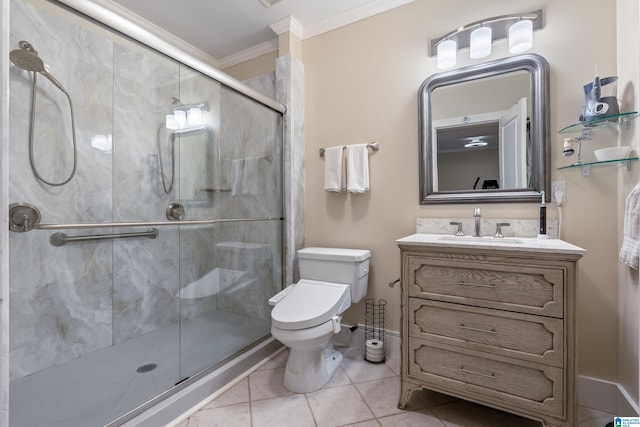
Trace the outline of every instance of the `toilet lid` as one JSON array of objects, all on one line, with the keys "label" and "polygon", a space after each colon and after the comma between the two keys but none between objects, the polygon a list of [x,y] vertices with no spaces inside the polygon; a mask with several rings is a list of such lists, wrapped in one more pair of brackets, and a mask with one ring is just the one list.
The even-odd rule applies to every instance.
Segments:
[{"label": "toilet lid", "polygon": [[293,288],[274,308],[271,313],[272,325],[280,329],[289,330],[295,330],[309,328],[319,325],[331,319],[331,317],[342,313],[351,304],[349,285],[310,280],[300,280]]}]

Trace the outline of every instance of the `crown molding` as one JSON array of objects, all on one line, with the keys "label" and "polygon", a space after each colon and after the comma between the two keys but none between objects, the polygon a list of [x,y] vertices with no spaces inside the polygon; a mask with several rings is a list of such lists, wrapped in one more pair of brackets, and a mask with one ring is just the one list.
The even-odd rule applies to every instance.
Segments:
[{"label": "crown molding", "polygon": [[[216,58],[197,48],[160,27],[143,18],[111,0],[91,0],[88,4],[95,4],[108,13],[115,15],[129,22],[198,60],[218,69],[226,68],[258,57],[265,54],[278,50],[278,42],[277,38],[220,59]],[[415,0],[375,0],[365,5],[357,7],[325,20],[305,26],[301,24],[291,15],[269,26],[278,35],[286,32],[290,32],[301,40],[305,40],[370,17],[410,3]],[[64,3],[74,3],[76,9],[82,10],[77,0],[60,0]]]},{"label": "crown molding", "polygon": [[274,39],[225,57],[218,60],[219,68],[224,69],[232,66],[258,57],[271,52],[278,51],[279,48],[278,39],[274,37]]},{"label": "crown molding", "polygon": [[314,37],[333,30],[353,23],[376,15],[413,2],[415,0],[376,0],[362,6],[357,7],[325,20],[304,27],[304,36],[302,40]]},{"label": "crown molding", "polygon": [[302,40],[304,36],[304,28],[293,16],[289,16],[269,26],[278,36],[286,32],[290,32],[298,38]]}]

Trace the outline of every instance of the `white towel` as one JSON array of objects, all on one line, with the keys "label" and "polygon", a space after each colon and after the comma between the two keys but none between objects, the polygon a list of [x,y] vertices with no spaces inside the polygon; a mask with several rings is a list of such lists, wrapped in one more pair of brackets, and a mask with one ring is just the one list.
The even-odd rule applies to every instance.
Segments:
[{"label": "white towel", "polygon": [[620,261],[629,266],[635,269],[639,269],[640,253],[640,184],[637,184],[627,197],[625,210],[623,232],[623,242],[619,254]]},{"label": "white towel", "polygon": [[244,159],[233,159],[232,162],[232,196],[237,196],[242,194],[243,188]]},{"label": "white towel", "polygon": [[344,181],[343,150],[343,146],[338,146],[336,147],[330,147],[325,149],[324,182],[324,190],[330,192],[339,192],[345,190]]},{"label": "white towel", "polygon": [[356,144],[354,145],[348,145],[346,149],[347,165],[347,191],[354,193],[363,193],[369,190],[369,173],[368,152],[366,144]]}]

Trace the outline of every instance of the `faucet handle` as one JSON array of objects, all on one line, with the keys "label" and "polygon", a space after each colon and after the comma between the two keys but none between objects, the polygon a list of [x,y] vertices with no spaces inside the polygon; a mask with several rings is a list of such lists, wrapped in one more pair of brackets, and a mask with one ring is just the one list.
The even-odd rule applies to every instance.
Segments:
[{"label": "faucet handle", "polygon": [[457,222],[454,221],[450,222],[450,225],[457,225],[457,230],[455,234],[455,236],[464,236],[464,234],[462,230],[462,222]]},{"label": "faucet handle", "polygon": [[497,223],[496,226],[496,231],[494,235],[495,238],[502,238],[504,237],[502,233],[502,226],[510,226],[510,223]]},{"label": "faucet handle", "polygon": [[481,217],[481,209],[479,208],[474,208],[473,215],[473,217]]}]

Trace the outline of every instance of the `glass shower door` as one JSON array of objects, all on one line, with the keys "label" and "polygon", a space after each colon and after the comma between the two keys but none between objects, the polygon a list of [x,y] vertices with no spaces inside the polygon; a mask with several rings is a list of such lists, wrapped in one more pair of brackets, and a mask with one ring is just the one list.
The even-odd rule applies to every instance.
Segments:
[{"label": "glass shower door", "polygon": [[181,205],[185,207],[186,219],[221,219],[225,221],[209,226],[195,228],[182,226],[180,232],[180,368],[182,378],[190,377],[207,368],[220,363],[270,333],[270,309],[267,300],[280,289],[282,281],[282,144],[282,116],[277,113],[203,75],[187,70],[182,72],[181,85],[182,101],[189,105],[205,104],[207,111],[203,116],[211,128],[207,134],[195,132],[180,137],[178,186]]}]

